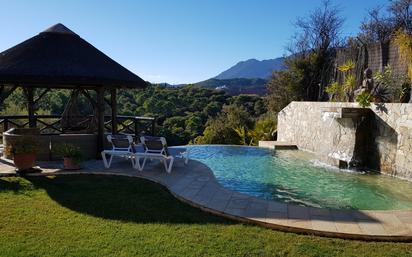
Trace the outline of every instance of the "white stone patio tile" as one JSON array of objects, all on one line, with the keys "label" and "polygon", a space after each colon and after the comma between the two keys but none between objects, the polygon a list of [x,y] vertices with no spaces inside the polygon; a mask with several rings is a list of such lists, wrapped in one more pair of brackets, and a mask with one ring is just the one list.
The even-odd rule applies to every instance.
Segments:
[{"label": "white stone patio tile", "polygon": [[275,224],[283,226],[287,226],[288,224],[287,212],[279,212],[267,211],[265,221],[268,223]]},{"label": "white stone patio tile", "polygon": [[313,229],[321,231],[333,232],[337,232],[337,227],[336,229],[335,223],[332,217],[323,216],[319,216],[311,215],[311,221]]},{"label": "white stone patio tile", "polygon": [[384,228],[387,233],[393,235],[405,235],[411,233],[411,231],[408,226],[405,225],[394,213],[388,212],[376,212],[371,215],[376,218]]},{"label": "white stone patio tile", "polygon": [[361,229],[357,223],[356,222],[344,221],[336,221],[335,223],[335,227],[336,227],[338,232],[340,233],[355,234],[360,234],[362,233]]},{"label": "white stone patio tile", "polygon": [[366,222],[362,221],[358,221],[357,223],[361,229],[362,232],[367,235],[385,235],[387,234],[382,224],[378,223]]}]

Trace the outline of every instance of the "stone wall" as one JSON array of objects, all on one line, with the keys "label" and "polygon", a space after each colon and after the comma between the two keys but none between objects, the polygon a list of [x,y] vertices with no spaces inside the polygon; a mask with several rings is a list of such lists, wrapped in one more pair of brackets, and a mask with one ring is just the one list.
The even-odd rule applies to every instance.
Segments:
[{"label": "stone wall", "polygon": [[[326,160],[334,154],[339,153],[340,156],[351,156],[354,150],[353,146],[359,124],[349,119],[338,119],[325,115],[325,109],[331,108],[354,107],[360,107],[355,103],[313,102],[292,102],[278,114],[278,141],[282,141],[295,144],[301,149],[311,151],[318,155],[321,160]],[[365,164],[368,168],[380,171],[384,173],[412,180],[412,104],[400,104],[396,103],[380,106],[372,105],[370,108],[370,115],[368,125],[363,129],[367,131],[366,136],[372,140],[363,141],[365,145],[361,146],[365,148],[367,159]]]}]

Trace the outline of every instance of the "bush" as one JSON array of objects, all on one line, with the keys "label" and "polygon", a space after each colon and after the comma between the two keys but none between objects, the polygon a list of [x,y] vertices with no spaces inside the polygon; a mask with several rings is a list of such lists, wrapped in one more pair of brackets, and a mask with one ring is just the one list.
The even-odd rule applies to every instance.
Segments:
[{"label": "bush", "polygon": [[369,93],[365,92],[363,92],[357,96],[356,99],[356,100],[361,107],[366,108],[364,107],[369,107],[371,105],[372,97]]}]

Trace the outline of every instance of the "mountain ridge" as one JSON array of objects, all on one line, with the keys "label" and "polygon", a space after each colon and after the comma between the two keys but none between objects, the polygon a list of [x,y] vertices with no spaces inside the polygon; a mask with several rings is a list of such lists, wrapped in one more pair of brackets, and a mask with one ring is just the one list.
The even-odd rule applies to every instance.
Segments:
[{"label": "mountain ridge", "polygon": [[273,71],[285,70],[284,62],[285,58],[280,56],[279,58],[263,60],[260,61],[254,58],[239,62],[233,66],[214,77],[214,79],[226,79],[245,78],[250,79],[254,78],[269,79],[271,76]]}]

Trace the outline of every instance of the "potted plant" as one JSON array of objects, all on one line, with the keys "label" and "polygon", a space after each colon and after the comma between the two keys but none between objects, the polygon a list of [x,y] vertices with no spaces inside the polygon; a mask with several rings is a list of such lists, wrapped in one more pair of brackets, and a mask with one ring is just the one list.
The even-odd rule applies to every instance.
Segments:
[{"label": "potted plant", "polygon": [[36,160],[36,155],[38,146],[38,142],[32,137],[23,136],[18,138],[13,142],[9,144],[7,148],[5,149],[8,153],[8,155],[12,156],[13,160],[18,172],[27,172],[31,170],[35,166]]},{"label": "potted plant", "polygon": [[69,170],[76,170],[81,168],[80,165],[83,159],[83,156],[80,150],[80,148],[72,144],[67,143],[63,143],[57,147],[57,150],[58,154],[62,155],[63,159],[64,169]]}]

